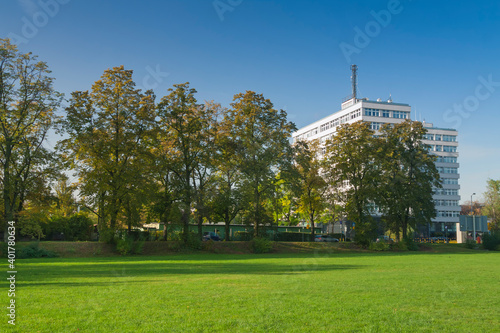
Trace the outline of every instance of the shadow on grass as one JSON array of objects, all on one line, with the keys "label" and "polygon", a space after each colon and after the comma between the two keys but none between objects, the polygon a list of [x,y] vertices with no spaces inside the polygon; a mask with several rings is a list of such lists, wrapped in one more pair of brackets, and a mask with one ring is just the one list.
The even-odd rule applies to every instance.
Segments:
[{"label": "shadow on grass", "polygon": [[[36,265],[25,264],[18,273],[20,286],[49,285],[66,284],[68,279],[116,278],[118,283],[123,278],[133,278],[133,280],[127,279],[127,283],[141,283],[143,279],[148,277],[157,278],[174,276],[223,275],[299,275],[313,272],[330,271],[338,271],[361,268],[363,265],[326,264],[312,258],[305,258],[297,261],[280,263],[275,261],[269,262],[264,259],[257,263],[236,261],[236,262],[221,261],[217,262],[204,262],[187,260],[182,262],[168,260],[158,261],[144,261],[141,257],[136,259],[119,262],[116,259],[107,263],[103,261],[96,263],[77,262],[73,259],[71,264],[67,265],[59,263]],[[95,284],[91,281],[82,281],[82,283]]]}]

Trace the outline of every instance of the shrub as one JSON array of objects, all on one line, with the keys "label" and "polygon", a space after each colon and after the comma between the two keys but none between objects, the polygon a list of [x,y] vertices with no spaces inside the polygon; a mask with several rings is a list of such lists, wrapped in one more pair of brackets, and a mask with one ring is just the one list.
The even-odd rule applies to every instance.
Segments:
[{"label": "shrub", "polygon": [[39,248],[39,243],[37,242],[35,243],[31,243],[28,245],[24,247],[19,248],[17,251],[16,258],[20,259],[37,258],[46,257],[50,258],[59,256],[56,254],[58,253],[41,248]]},{"label": "shrub", "polygon": [[418,245],[412,237],[408,237],[403,240],[406,245],[408,250],[411,251],[419,251],[419,249]]},{"label": "shrub", "polygon": [[257,237],[250,241],[251,248],[253,252],[258,254],[262,253],[266,253],[270,252],[273,246],[272,242],[269,240],[270,239]]},{"label": "shrub", "polygon": [[500,249],[500,232],[496,231],[498,232],[492,232],[491,234],[487,233],[484,234],[482,240],[482,247],[485,249],[493,251],[499,251]]},{"label": "shrub", "polygon": [[39,240],[45,237],[42,227],[43,224],[46,223],[47,219],[46,215],[41,213],[25,213],[21,215],[18,223],[18,227],[20,235],[28,237],[31,239],[35,239]]},{"label": "shrub", "polygon": [[142,239],[136,240],[135,241],[134,236],[126,235],[125,236],[118,239],[117,238],[116,244],[116,248],[118,252],[122,255],[133,254],[142,254],[144,245],[144,240]]},{"label": "shrub", "polygon": [[252,232],[242,231],[238,231],[234,233],[234,236],[235,240],[242,241],[248,241],[252,240],[253,236],[253,234]]},{"label": "shrub", "polygon": [[469,249],[475,249],[476,247],[476,242],[474,240],[468,239],[467,239],[465,243],[465,247]]},{"label": "shrub", "polygon": [[409,248],[408,247],[406,242],[404,241],[400,241],[398,242],[394,242],[390,244],[389,245],[391,250],[398,251],[408,251]]},{"label": "shrub", "polygon": [[43,224],[43,230],[47,236],[47,239],[52,240],[81,241],[89,241],[91,237],[91,229],[93,225],[93,221],[89,217],[82,213],[78,213],[68,217],[59,216],[51,218],[51,219]]},{"label": "shrub", "polygon": [[376,251],[387,251],[390,249],[390,245],[388,243],[384,242],[371,242],[369,245],[369,250]]}]

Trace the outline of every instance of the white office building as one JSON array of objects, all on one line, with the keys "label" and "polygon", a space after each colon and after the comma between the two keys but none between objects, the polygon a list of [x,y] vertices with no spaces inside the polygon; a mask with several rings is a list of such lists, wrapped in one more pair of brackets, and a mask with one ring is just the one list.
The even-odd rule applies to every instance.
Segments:
[{"label": "white office building", "polygon": [[[422,235],[426,236],[446,233],[450,236],[454,235],[459,221],[460,208],[459,203],[460,198],[459,194],[458,151],[457,131],[453,129],[438,128],[429,123],[423,123],[428,132],[423,143],[430,145],[430,151],[437,156],[436,166],[442,179],[443,187],[435,190],[433,197],[437,213],[431,224],[419,230]],[[394,103],[391,98],[387,101],[362,99],[356,99],[355,80],[355,73],[354,71],[353,96],[341,104],[341,110],[333,114],[304,127],[293,133],[293,141],[319,139],[322,143],[334,136],[339,125],[361,121],[369,122],[373,130],[378,131],[383,123],[401,123],[406,119],[410,119],[411,109],[409,104]]]}]

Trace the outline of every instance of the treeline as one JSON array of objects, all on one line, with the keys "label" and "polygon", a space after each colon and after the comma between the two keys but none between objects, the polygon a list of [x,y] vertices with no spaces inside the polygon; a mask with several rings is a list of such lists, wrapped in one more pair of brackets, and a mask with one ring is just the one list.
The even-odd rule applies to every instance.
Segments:
[{"label": "treeline", "polygon": [[[30,54],[21,54],[7,39],[0,39],[1,183],[4,222],[18,221],[21,234],[41,239],[44,235],[39,223],[41,214],[53,220],[74,215],[78,209],[95,219],[102,237],[112,237],[116,229],[133,227],[150,222],[181,225],[183,241],[189,241],[189,223],[197,223],[200,238],[204,221],[225,222],[227,238],[230,223],[243,223],[253,227],[255,237],[261,235],[266,227],[279,224],[294,225],[305,219],[313,228],[316,222],[329,222],[344,218],[355,222],[356,240],[364,245],[376,236],[372,214],[375,207],[381,212],[387,229],[402,237],[419,223],[427,223],[435,214],[431,191],[441,185],[433,157],[422,142],[425,131],[421,123],[408,121],[391,126],[384,126],[376,137],[366,122],[340,126],[335,136],[324,144],[315,141],[290,143],[291,135],[296,129],[284,110],[276,110],[270,100],[252,91],[236,94],[228,109],[213,101],[199,102],[195,90],[186,83],[173,85],[164,97],[157,99],[153,91],[142,91],[136,88],[131,71],[119,66],[108,70],[86,91],[74,91],[59,116],[63,96],[55,90],[48,66]],[[63,136],[53,150],[44,146],[51,128]],[[64,172],[75,173],[78,183],[70,183]]]}]

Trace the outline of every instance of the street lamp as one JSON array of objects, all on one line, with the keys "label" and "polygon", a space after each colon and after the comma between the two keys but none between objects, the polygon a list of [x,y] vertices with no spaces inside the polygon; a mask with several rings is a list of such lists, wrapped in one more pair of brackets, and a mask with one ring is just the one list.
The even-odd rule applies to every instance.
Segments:
[{"label": "street lamp", "polygon": [[474,242],[476,241],[475,234],[476,234],[475,229],[475,218],[473,210],[473,203],[472,199],[473,195],[476,195],[476,193],[472,193],[471,198],[470,204],[471,208],[471,212],[473,225],[473,231],[472,238]]}]

